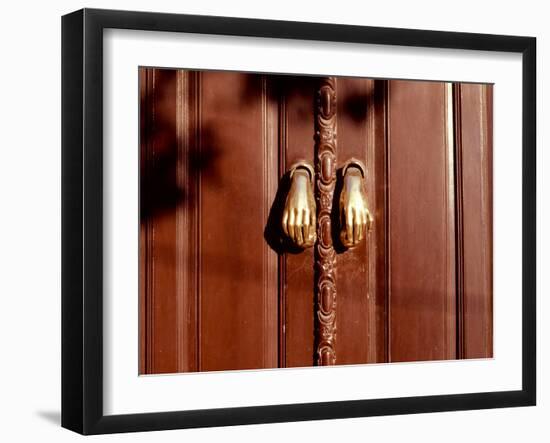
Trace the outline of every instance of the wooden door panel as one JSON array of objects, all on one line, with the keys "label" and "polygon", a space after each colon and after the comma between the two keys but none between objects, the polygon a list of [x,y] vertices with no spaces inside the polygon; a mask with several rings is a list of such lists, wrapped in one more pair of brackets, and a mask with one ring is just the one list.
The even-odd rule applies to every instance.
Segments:
[{"label": "wooden door panel", "polygon": [[402,361],[451,359],[456,357],[456,331],[454,193],[452,119],[449,134],[449,105],[452,110],[451,96],[445,83],[399,81],[390,81],[388,95],[388,147],[389,275],[388,301],[389,307],[389,361]]},{"label": "wooden door panel", "polygon": [[278,270],[277,255],[264,240],[264,225],[276,192],[278,116],[274,108],[265,76],[215,72],[198,72],[155,69],[142,69],[140,73],[142,101],[141,117],[148,131],[141,134],[143,177],[141,198],[142,212],[141,243],[142,259],[140,263],[142,336],[140,369],[142,373],[157,373],[276,367],[278,363]]},{"label": "wooden door panel", "polygon": [[[281,322],[283,346],[280,366],[288,367],[312,366],[314,361],[314,269],[313,248],[303,250],[293,250],[288,248],[283,251],[282,267],[283,271],[282,279],[283,283],[281,292],[282,312]],[[283,175],[295,162],[304,160],[314,165],[314,119],[313,110],[315,97],[314,96],[316,79],[308,77],[289,77],[277,78],[281,102],[281,144]]]},{"label": "wooden door panel", "polygon": [[[319,78],[144,68],[140,69],[140,374],[311,366],[316,363],[316,309],[314,249],[299,250],[286,243],[279,226],[289,186],[288,169],[299,160],[315,164],[315,111]],[[366,165],[365,181],[368,204],[375,221],[366,242],[347,250],[339,244],[338,202],[341,180],[337,181],[331,222],[336,253],[336,364],[348,364],[492,357],[492,86],[484,85],[336,78],[337,169],[354,156]]]},{"label": "wooden door panel", "polygon": [[458,278],[459,300],[461,311],[459,315],[459,353],[462,358],[482,358],[493,357],[492,318],[492,183],[492,85],[461,84],[455,86],[457,137],[457,169],[461,177],[457,194],[457,223],[459,227],[460,261]]},{"label": "wooden door panel", "polygon": [[265,77],[258,75],[246,75],[237,73],[205,72],[201,74],[200,103],[200,160],[209,167],[202,166],[200,178],[200,327],[200,370],[243,369],[277,367],[277,258],[264,239],[264,228],[270,206],[273,199],[278,168],[275,154],[277,146],[276,132],[271,129],[277,125],[277,115],[269,111]]},{"label": "wooden door panel", "polygon": [[141,109],[148,111],[141,114],[141,190],[140,213],[142,222],[140,231],[141,251],[142,256],[140,274],[142,291],[140,312],[142,323],[141,356],[140,367],[141,373],[158,372],[175,372],[179,370],[180,349],[174,335],[179,319],[176,292],[176,222],[175,211],[171,208],[179,199],[177,190],[176,175],[177,144],[175,127],[176,101],[176,78],[175,71],[140,70]]},{"label": "wooden door panel", "polygon": [[[358,78],[337,78],[337,154],[339,169],[349,158],[356,158],[366,165],[366,188],[369,208],[374,218],[373,228],[366,241],[354,248],[349,250],[337,246],[337,292],[338,296],[337,319],[337,364],[355,364],[385,361],[385,342],[386,328],[384,282],[384,157],[384,82]],[[337,207],[341,187],[337,186],[335,203]],[[336,230],[339,226],[338,213],[332,223]],[[340,244],[336,235],[334,235],[336,245]],[[382,182],[382,186],[376,187],[378,182]]]}]

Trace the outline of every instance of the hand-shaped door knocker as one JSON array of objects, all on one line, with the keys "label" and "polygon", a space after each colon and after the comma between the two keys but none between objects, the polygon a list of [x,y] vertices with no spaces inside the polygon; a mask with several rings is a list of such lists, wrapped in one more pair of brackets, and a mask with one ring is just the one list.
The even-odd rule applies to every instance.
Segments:
[{"label": "hand-shaped door knocker", "polygon": [[[301,248],[312,247],[316,239],[316,206],[313,191],[314,170],[307,162],[298,162],[290,170],[290,189],[287,197],[282,220],[282,227],[284,232],[295,245]],[[349,159],[342,169],[343,180],[339,203],[340,225],[340,240],[345,247],[351,248],[359,244],[370,231],[373,221],[372,215],[368,209],[364,183],[365,169],[362,163],[355,159]]]},{"label": "hand-shaped door knocker", "polygon": [[340,222],[340,239],[343,245],[348,248],[356,246],[363,240],[370,230],[373,222],[373,218],[367,206],[366,193],[364,183],[365,169],[363,164],[359,161],[355,159],[350,159],[344,166],[342,170],[343,181],[339,204]]},{"label": "hand-shaped door knocker", "polygon": [[290,170],[290,187],[285,206],[282,219],[282,227],[284,232],[295,245],[301,248],[307,248],[314,245],[316,238],[316,206],[313,193],[313,184],[314,172],[312,166],[304,162],[298,162]]}]

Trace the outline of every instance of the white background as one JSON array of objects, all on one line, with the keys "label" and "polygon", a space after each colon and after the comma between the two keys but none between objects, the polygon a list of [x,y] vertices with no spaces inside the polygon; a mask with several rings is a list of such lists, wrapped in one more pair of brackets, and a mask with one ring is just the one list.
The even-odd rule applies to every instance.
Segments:
[{"label": "white background", "polygon": [[548,180],[543,178],[543,171],[550,172],[547,156],[542,156],[543,122],[550,120],[541,110],[550,103],[547,90],[543,90],[542,79],[548,68],[550,30],[547,26],[548,12],[543,10],[544,2],[531,1],[485,4],[478,1],[463,1],[444,6],[441,2],[379,2],[369,5],[358,1],[316,2],[277,1],[272,4],[234,0],[230,2],[204,0],[180,4],[159,0],[154,3],[140,0],[103,2],[91,0],[87,3],[54,1],[45,3],[13,2],[3,5],[1,30],[0,119],[2,157],[0,161],[0,201],[1,205],[0,256],[2,306],[0,310],[0,347],[2,354],[0,369],[0,435],[4,441],[70,441],[83,438],[59,427],[60,387],[60,15],[83,6],[221,15],[354,24],[526,35],[538,36],[539,244],[539,406],[531,408],[371,418],[136,434],[98,437],[93,440],[156,441],[280,441],[286,439],[417,441],[480,441],[484,438],[494,441],[547,441],[550,433],[550,385],[544,378],[550,366],[547,341],[550,337],[550,327],[542,322],[549,303],[541,296],[550,289],[547,268],[549,235],[541,226],[548,222],[549,198],[543,205],[543,197],[548,195]]}]

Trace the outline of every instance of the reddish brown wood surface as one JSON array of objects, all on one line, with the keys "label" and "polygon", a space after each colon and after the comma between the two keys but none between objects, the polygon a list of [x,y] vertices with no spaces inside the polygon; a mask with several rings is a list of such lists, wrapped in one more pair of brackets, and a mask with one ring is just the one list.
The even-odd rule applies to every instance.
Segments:
[{"label": "reddish brown wood surface", "polygon": [[[291,247],[281,234],[280,219],[289,184],[287,170],[299,159],[315,164],[315,97],[318,78],[142,68],[140,74],[140,374],[279,367],[313,366],[316,360],[315,325],[316,304],[313,247],[304,251]],[[492,357],[492,86],[456,84],[450,94],[444,83],[337,78],[337,169],[352,156],[365,162],[367,198],[375,222],[366,243],[347,251],[337,244],[338,216],[333,212],[331,220],[336,248],[337,325],[336,364]],[[332,205],[339,200],[338,180]]]},{"label": "reddish brown wood surface", "polygon": [[245,369],[277,366],[277,257],[264,240],[264,228],[268,210],[274,196],[275,188],[267,184],[270,178],[274,180],[277,174],[276,151],[276,134],[269,126],[275,124],[276,114],[269,112],[263,76],[232,73],[204,72],[201,79],[200,98],[200,163],[200,291],[199,296],[200,370]]},{"label": "reddish brown wood surface", "polygon": [[176,296],[176,217],[173,208],[179,199],[176,181],[176,172],[177,144],[175,127],[176,97],[176,76],[174,71],[142,70],[140,74],[142,90],[141,107],[142,130],[141,137],[141,198],[140,207],[142,223],[141,228],[141,251],[144,255],[140,274],[142,278],[141,309],[143,325],[141,368],[143,372],[176,372],[183,369],[178,365],[180,351],[175,333],[178,328],[178,300]]},{"label": "reddish brown wood surface", "polygon": [[[353,364],[385,361],[385,339],[384,248],[384,162],[385,158],[384,115],[384,82],[357,78],[338,78],[337,122],[338,132],[338,152],[339,166],[352,157],[361,160],[366,166],[366,186],[369,208],[374,218],[373,228],[366,241],[352,249],[347,250],[337,246],[337,280],[338,302],[337,314],[338,334],[338,364]],[[338,226],[338,217],[334,217],[333,225]],[[341,190],[337,188],[336,198]]]},{"label": "reddish brown wood surface", "polygon": [[445,114],[445,83],[399,81],[390,81],[388,92],[388,183],[389,284],[388,293],[389,315],[389,361],[406,361],[456,358],[456,306],[454,200],[453,150],[448,145]]},{"label": "reddish brown wood surface", "polygon": [[[303,251],[286,248],[281,251],[283,255],[282,300],[282,312],[281,325],[284,349],[280,359],[282,367],[312,366],[314,361],[314,273],[313,247]],[[282,77],[277,79],[280,102],[281,123],[280,138],[283,168],[283,173],[298,161],[304,160],[314,165],[314,96],[316,83],[314,79],[307,77]],[[281,198],[287,197],[283,186]]]},{"label": "reddish brown wood surface", "polygon": [[[264,76],[223,73],[179,73],[173,70],[144,70],[142,74],[142,115],[151,134],[142,134],[142,155],[144,167],[149,171],[142,176],[152,178],[142,184],[142,294],[142,372],[148,373],[277,367],[278,313],[277,255],[264,240],[264,227],[277,186],[277,120]],[[176,108],[178,83],[180,87],[180,107]]]},{"label": "reddish brown wood surface", "polygon": [[455,86],[455,92],[457,115],[457,150],[460,163],[457,168],[461,176],[457,217],[460,222],[461,231],[460,236],[462,253],[460,257],[461,263],[461,272],[458,276],[462,309],[459,334],[460,354],[461,358],[480,358],[493,357],[492,322],[492,177],[492,85],[462,84]]}]

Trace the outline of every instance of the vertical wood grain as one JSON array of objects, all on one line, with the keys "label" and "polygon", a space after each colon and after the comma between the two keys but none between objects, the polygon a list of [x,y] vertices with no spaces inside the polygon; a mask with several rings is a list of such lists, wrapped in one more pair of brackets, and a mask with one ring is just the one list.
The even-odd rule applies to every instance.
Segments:
[{"label": "vertical wood grain", "polygon": [[[263,219],[263,225],[265,226],[269,218],[271,206],[276,196],[278,187],[279,155],[279,136],[278,125],[279,114],[277,97],[274,90],[274,85],[270,76],[261,75],[261,97],[263,132],[262,136],[263,144],[263,193],[262,197]],[[277,254],[270,246],[267,241],[263,241],[263,284],[264,310],[263,315],[264,327],[264,361],[263,368],[278,368],[279,356],[279,320],[278,316],[279,308],[279,259]]]},{"label": "vertical wood grain", "polygon": [[372,80],[369,87],[371,89],[367,111],[368,144],[367,155],[367,192],[371,195],[369,203],[374,222],[368,242],[369,258],[369,276],[368,287],[369,295],[368,302],[369,310],[367,327],[369,332],[369,344],[367,362],[379,363],[388,361],[388,347],[387,296],[386,298],[387,278],[386,257],[388,253],[386,246],[386,238],[388,234],[385,223],[388,218],[387,201],[387,144],[386,123],[387,105],[386,100],[387,82],[380,80]]},{"label": "vertical wood grain", "polygon": [[175,297],[177,301],[177,324],[178,372],[196,371],[198,367],[197,344],[196,346],[198,328],[197,321],[197,262],[196,258],[197,252],[197,172],[193,165],[193,160],[197,147],[198,140],[194,137],[196,133],[199,122],[195,91],[198,80],[198,73],[190,71],[177,70],[177,93],[176,126],[178,146],[177,169],[177,186],[185,196],[178,203],[176,207],[176,272],[177,284]]},{"label": "vertical wood grain", "polygon": [[[354,364],[368,362],[369,349],[376,349],[375,338],[375,330],[376,324],[370,316],[372,306],[369,302],[374,299],[374,294],[370,293],[369,282],[374,276],[370,265],[377,261],[371,255],[371,244],[373,236],[369,235],[366,240],[353,249],[338,248],[338,271],[336,277],[338,296],[337,322],[338,326],[338,364]],[[338,134],[338,165],[339,169],[346,161],[353,157],[363,162],[367,169],[366,173],[367,195],[369,207],[372,211],[374,202],[374,193],[371,185],[374,171],[373,162],[368,152],[371,142],[372,132],[370,115],[373,114],[372,104],[373,82],[366,79],[352,78],[338,78],[337,120]],[[341,228],[339,217],[336,213],[333,222],[333,235],[338,242],[338,232]],[[334,204],[338,206],[338,201],[341,191],[341,168]]]},{"label": "vertical wood grain", "polygon": [[269,152],[276,143],[276,130],[269,125],[277,122],[266,122],[265,118],[277,119],[268,102],[266,84],[263,76],[224,72],[203,72],[201,94],[201,145],[199,165],[201,173],[200,190],[200,354],[200,369],[204,371],[235,369],[249,369],[275,366],[277,361],[277,259],[264,240],[264,227],[274,188],[272,179],[265,175],[277,176],[277,159]]},{"label": "vertical wood grain", "polygon": [[[139,331],[140,341],[139,352],[140,356],[139,361],[139,374],[145,374],[149,372],[149,363],[150,359],[148,354],[150,349],[149,339],[150,335],[149,329],[148,308],[152,294],[148,287],[148,279],[151,273],[147,266],[151,262],[150,257],[150,248],[148,245],[149,232],[150,228],[147,221],[140,217],[139,243],[139,322],[140,326]],[[148,79],[149,74],[147,69],[141,68],[139,72],[140,104],[140,182],[146,176],[150,175],[148,169],[150,152],[149,139],[148,135],[151,124],[149,100],[151,90]],[[147,191],[140,186],[140,205],[142,205]]]},{"label": "vertical wood grain", "polygon": [[[342,77],[338,79],[337,119],[338,123],[338,158],[339,168],[346,161],[353,157],[362,161],[366,167],[365,183],[369,208],[374,219],[373,227],[365,242],[352,249],[338,249],[338,263],[337,284],[339,301],[337,314],[338,332],[338,364],[355,364],[385,361],[385,304],[384,281],[384,196],[385,192],[384,179],[385,136],[384,129],[384,82],[367,79]],[[340,227],[337,215],[333,221],[333,230],[335,235]],[[341,190],[338,185],[334,204],[338,204],[339,195]]]},{"label": "vertical wood grain", "polygon": [[144,343],[140,368],[144,373],[166,373],[178,371],[180,355],[177,343],[177,333],[181,319],[178,314],[176,265],[176,204],[180,197],[177,182],[177,156],[176,109],[177,84],[175,71],[141,68],[143,72],[140,78],[144,83],[141,89],[141,114],[142,128],[140,145],[141,149],[140,213],[141,225],[140,232],[141,248],[145,253],[140,263],[142,300],[140,316],[144,319],[143,332]]},{"label": "vertical wood grain", "polygon": [[[286,252],[284,260],[284,284],[282,289],[285,302],[284,313],[285,367],[314,366],[314,315],[315,311],[314,298],[313,247],[302,251]],[[278,78],[279,91],[284,101],[284,147],[285,173],[297,161],[304,160],[314,165],[314,130],[315,80],[308,77],[284,77]]]},{"label": "vertical wood grain", "polygon": [[[278,257],[279,272],[278,279],[278,292],[279,296],[278,311],[279,316],[278,323],[279,332],[278,335],[278,367],[282,368],[287,367],[287,317],[286,313],[287,305],[287,285],[286,280],[287,258],[287,254],[279,252]],[[275,90],[277,91],[275,95],[278,102],[278,168],[279,192],[281,192],[287,176],[286,172],[287,168],[286,156],[288,148],[287,127],[288,123],[286,105],[286,94],[283,94],[280,80],[275,80],[276,84]],[[280,200],[280,208],[282,206],[285,196],[281,195]],[[277,223],[275,228],[276,232],[280,232]]]},{"label": "vertical wood grain", "polygon": [[456,135],[457,143],[457,158],[460,164],[457,169],[459,176],[457,181],[458,187],[457,219],[459,222],[459,234],[460,246],[458,274],[459,320],[459,349],[461,358],[489,358],[493,356],[492,257],[492,85],[468,84],[459,84],[454,87],[457,101]]},{"label": "vertical wood grain", "polygon": [[[315,290],[313,250],[280,252],[267,239],[267,230],[274,207],[284,200],[285,173],[298,159],[314,163],[315,78],[140,68],[140,82],[140,374],[278,367],[312,366],[315,362]],[[351,250],[338,249],[338,364],[493,357],[492,290],[492,87],[488,85],[451,85],[443,83],[339,78],[337,112],[339,163],[355,157],[365,162],[368,203],[374,217],[373,229],[366,242]],[[338,219],[332,214],[332,237],[338,235]],[[333,204],[338,204],[338,186]]]},{"label": "vertical wood grain", "polygon": [[389,235],[391,239],[389,246],[389,361],[402,361],[448,359],[456,357],[455,246],[453,186],[454,181],[452,161],[453,156],[449,144],[447,128],[446,102],[449,98],[445,83],[390,81],[389,86],[388,102],[389,196]]}]

